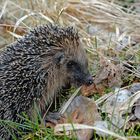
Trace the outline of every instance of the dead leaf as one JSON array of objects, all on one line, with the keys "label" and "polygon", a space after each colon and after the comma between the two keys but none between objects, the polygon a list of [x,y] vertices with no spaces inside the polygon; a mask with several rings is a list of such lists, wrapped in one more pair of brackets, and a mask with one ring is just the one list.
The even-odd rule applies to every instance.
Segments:
[{"label": "dead leaf", "polygon": [[[134,105],[134,117],[138,119],[140,119],[140,98],[139,98]],[[140,91],[140,83],[133,83],[131,86],[130,90],[132,93],[133,94],[134,94],[139,91]],[[132,119],[131,118],[131,120],[132,120]]]},{"label": "dead leaf", "polygon": [[[124,127],[124,131],[126,128],[127,130],[130,125],[129,123],[134,122],[138,120],[140,119],[140,85],[139,83],[135,83],[130,86],[129,87],[120,89],[118,87],[114,92],[114,94],[110,94],[110,96],[103,101],[101,107],[102,112],[103,112],[107,113],[111,123],[110,127],[112,131],[115,131],[116,129]],[[99,98],[98,100],[100,100]],[[134,124],[136,123],[132,123]]]},{"label": "dead leaf", "polygon": [[137,99],[139,100],[135,103],[135,107],[134,114],[136,117],[136,118],[140,119],[140,99]]},{"label": "dead leaf", "polygon": [[[62,122],[65,123],[69,123],[74,124],[72,123],[84,124],[92,126],[94,125],[95,121],[100,121],[101,119],[100,115],[98,114],[97,107],[94,101],[86,97],[82,96],[79,96],[75,97],[71,103],[67,108],[63,115],[65,116],[65,121]],[[82,140],[90,140],[90,138],[91,138],[93,134],[93,130],[89,129],[84,129],[80,130],[74,131],[74,134],[76,134],[77,139]],[[58,123],[59,125],[59,122]]]},{"label": "dead leaf", "polygon": [[82,94],[82,95],[87,96],[95,94],[96,93],[100,93],[98,94],[103,95],[106,88],[117,87],[119,87],[122,83],[121,77],[122,75],[123,69],[121,65],[120,64],[116,65],[112,63],[111,62],[111,61],[106,58],[102,56],[100,56],[100,69],[98,73],[95,77],[94,80],[94,84],[93,84],[89,86],[83,85],[81,90]]},{"label": "dead leaf", "polygon": [[133,83],[131,86],[130,90],[133,94],[137,92],[138,91],[140,91],[140,83]]},{"label": "dead leaf", "polygon": [[121,78],[122,74],[121,76],[123,70],[120,64],[116,65],[114,64],[109,60],[103,56],[100,56],[100,70],[96,76],[95,77],[94,83],[97,85],[102,83],[105,87],[113,87],[120,86],[122,82]]},{"label": "dead leaf", "polygon": [[101,95],[103,95],[105,88],[105,86],[101,84],[96,84],[98,85],[95,84],[93,84],[89,86],[83,85],[81,89],[81,92],[83,96],[88,96],[98,93]]},{"label": "dead leaf", "polygon": [[105,101],[102,107],[102,111],[107,113],[111,115],[109,116],[116,115],[121,116],[119,115],[120,109],[125,101],[127,101],[130,96],[131,96],[131,92],[130,91],[126,89],[120,90],[121,89],[116,89],[115,94],[114,94]]},{"label": "dead leaf", "polygon": [[[77,96],[70,105],[67,109],[65,113],[63,114],[65,115],[67,119],[67,123],[77,123],[89,125],[93,126],[95,121],[100,120],[101,118],[99,114],[98,115],[97,107],[93,100],[90,99],[82,96]],[[82,140],[88,140],[92,137],[93,131],[94,130],[85,129],[84,130],[80,130],[76,131],[77,137],[77,139]]]}]

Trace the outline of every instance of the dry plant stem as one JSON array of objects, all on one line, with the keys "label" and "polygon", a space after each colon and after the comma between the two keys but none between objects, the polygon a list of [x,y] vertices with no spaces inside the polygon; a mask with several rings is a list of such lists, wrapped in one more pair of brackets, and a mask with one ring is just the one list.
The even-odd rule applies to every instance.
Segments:
[{"label": "dry plant stem", "polygon": [[124,102],[120,110],[120,111],[127,110],[129,108],[127,107],[132,107],[136,101],[140,98],[140,91],[137,92],[128,98],[128,100]]},{"label": "dry plant stem", "polygon": [[47,110],[46,111],[43,116],[43,120],[45,120],[45,118],[53,102],[52,100],[50,104],[51,105],[49,105]]},{"label": "dry plant stem", "polygon": [[64,113],[73,100],[77,95],[79,92],[81,88],[80,86],[72,95],[70,98],[62,108],[59,113],[62,114]]},{"label": "dry plant stem", "polygon": [[[15,25],[9,24],[0,24],[0,27],[15,27]],[[18,26],[18,28],[27,30],[27,28],[23,26]]]},{"label": "dry plant stem", "polygon": [[126,140],[128,139],[115,133],[111,131],[106,129],[107,130],[99,128],[95,126],[92,126],[80,124],[71,124],[67,123],[69,124],[57,124],[55,128],[54,133],[57,134],[59,132],[64,131],[64,128],[67,132],[68,131],[72,130],[70,131],[74,130],[85,129],[91,129],[102,132],[104,133],[112,136],[118,138],[122,140]]},{"label": "dry plant stem", "polygon": [[[105,101],[107,99],[119,91],[115,91],[117,92],[111,92],[107,94],[104,95],[95,101],[96,104],[99,105]],[[118,89],[121,90],[126,89],[130,87],[131,86],[125,86],[125,87]]]},{"label": "dry plant stem", "polygon": [[6,0],[6,2],[4,4],[0,14],[0,19],[1,19],[4,13],[7,6],[9,2],[9,0]]},{"label": "dry plant stem", "polygon": [[137,73],[128,68],[125,67],[125,69],[133,73],[136,77],[140,78],[140,77],[139,73]]}]

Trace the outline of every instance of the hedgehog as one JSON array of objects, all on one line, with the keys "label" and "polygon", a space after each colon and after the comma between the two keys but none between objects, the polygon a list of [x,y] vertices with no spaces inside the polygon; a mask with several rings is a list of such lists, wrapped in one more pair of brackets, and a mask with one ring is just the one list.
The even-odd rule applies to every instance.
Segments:
[{"label": "hedgehog", "polygon": [[[34,108],[34,103],[36,103],[37,107],[44,111],[47,107],[52,100],[55,94],[58,94],[62,87],[68,84],[78,87],[84,84],[89,85],[93,83],[93,79],[89,72],[88,67],[88,62],[85,50],[82,44],[77,30],[70,26],[66,27],[62,27],[58,25],[48,24],[50,25],[43,25],[36,27],[30,31],[24,36],[13,43],[5,47],[0,53],[0,120],[8,120],[16,122],[20,120],[18,116],[22,114],[23,112],[27,114],[32,116]],[[0,139],[8,139],[8,133],[6,133],[4,128],[1,124],[0,129]]]}]

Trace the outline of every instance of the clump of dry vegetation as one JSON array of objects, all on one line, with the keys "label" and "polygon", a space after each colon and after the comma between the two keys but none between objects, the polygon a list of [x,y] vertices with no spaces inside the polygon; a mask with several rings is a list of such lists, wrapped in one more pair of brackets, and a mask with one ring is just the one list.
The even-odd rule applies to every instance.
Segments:
[{"label": "clump of dry vegetation", "polygon": [[[37,25],[50,23],[59,24],[63,26],[71,25],[78,29],[83,45],[86,49],[90,64],[89,68],[95,79],[95,83],[90,87],[82,87],[82,94],[85,96],[91,96],[95,98],[95,102],[98,107],[94,106],[95,110],[99,109],[102,119],[97,118],[98,122],[104,121],[95,126],[83,125],[73,125],[72,129],[93,129],[97,132],[101,131],[104,135],[100,133],[93,135],[88,135],[85,139],[93,137],[93,139],[111,139],[115,139],[108,136],[111,136],[121,139],[133,139],[135,138],[140,139],[140,70],[140,10],[139,12],[140,2],[136,0],[131,1],[127,0],[123,1],[119,0],[56,0],[47,0],[49,1],[41,0],[1,0],[0,5],[0,49],[13,42],[13,41],[27,33],[30,29]],[[63,130],[66,125],[64,136],[56,136],[50,128],[43,127],[37,123],[36,124],[27,119],[27,124],[24,125],[33,132],[25,135],[21,130],[19,134],[23,134],[23,139],[29,140],[30,139],[70,139],[65,135],[68,135],[67,131],[71,131],[69,124],[65,124],[61,126],[58,124],[55,128],[56,133]],[[86,118],[83,114],[83,118],[80,117],[80,122],[77,113],[82,112],[78,110],[73,110],[71,113],[73,119],[78,118],[74,123],[82,122],[82,124],[89,124],[82,120]],[[111,122],[111,127],[107,129],[108,122]],[[83,101],[74,101],[77,102],[84,103],[86,99]],[[62,114],[67,113],[67,109],[64,110]],[[63,123],[70,123],[66,119]],[[73,93],[73,90],[69,91]],[[93,120],[94,123],[97,120]],[[100,125],[101,127],[96,127]]]}]

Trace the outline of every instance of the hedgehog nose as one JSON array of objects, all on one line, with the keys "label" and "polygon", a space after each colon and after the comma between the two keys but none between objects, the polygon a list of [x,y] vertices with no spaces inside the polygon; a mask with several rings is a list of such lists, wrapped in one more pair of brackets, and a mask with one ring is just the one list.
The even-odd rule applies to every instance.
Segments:
[{"label": "hedgehog nose", "polygon": [[85,84],[88,86],[93,84],[93,78],[94,77],[90,76],[88,77],[87,78]]}]

